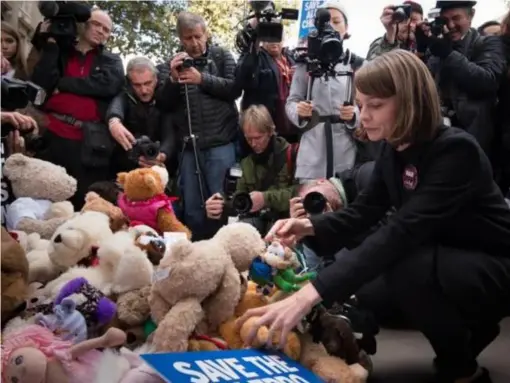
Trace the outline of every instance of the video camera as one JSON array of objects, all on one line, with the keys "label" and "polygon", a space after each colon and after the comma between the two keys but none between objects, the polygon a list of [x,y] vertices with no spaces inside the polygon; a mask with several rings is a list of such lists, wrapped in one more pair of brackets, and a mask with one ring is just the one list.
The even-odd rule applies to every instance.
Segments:
[{"label": "video camera", "polygon": [[256,18],[257,20],[257,24],[254,33],[251,37],[252,42],[256,41],[271,42],[281,42],[283,37],[283,26],[281,20],[298,20],[299,12],[297,9],[283,8],[281,12],[276,12],[274,1],[269,1],[251,0],[250,4],[253,14],[248,16],[244,21]]},{"label": "video camera", "polygon": [[142,157],[146,158],[148,160],[155,160],[160,152],[160,142],[158,141],[154,142],[148,137],[144,135],[136,139],[134,144],[128,155],[129,158],[134,161],[138,161],[139,158]]},{"label": "video camera", "polygon": [[393,12],[392,19],[393,23],[400,23],[410,18],[412,10],[412,6],[409,4],[404,4],[392,7]]},{"label": "video camera", "polygon": [[[9,111],[25,108],[30,103],[36,106],[42,105],[46,98],[46,92],[40,87],[33,83],[16,79],[12,79],[2,78],[1,83],[1,106],[2,110]],[[42,136],[33,133],[33,130],[20,132],[25,140],[25,147],[28,152],[38,152],[44,150],[46,144]],[[16,128],[10,124],[1,124],[2,134],[7,135]]]},{"label": "video camera", "polygon": [[91,13],[91,7],[83,2],[77,1],[38,1],[38,8],[41,14],[48,20],[50,20],[51,24],[48,33],[49,36],[54,38],[59,42],[65,41],[68,42],[74,42],[78,33],[77,23],[83,23],[89,20]]},{"label": "video camera", "polygon": [[441,36],[444,32],[444,27],[448,24],[448,20],[440,15],[441,10],[439,8],[435,8],[430,11],[428,15],[429,20],[430,19],[434,19],[430,22],[423,23],[426,25],[430,27],[431,33],[433,36],[437,37]]}]

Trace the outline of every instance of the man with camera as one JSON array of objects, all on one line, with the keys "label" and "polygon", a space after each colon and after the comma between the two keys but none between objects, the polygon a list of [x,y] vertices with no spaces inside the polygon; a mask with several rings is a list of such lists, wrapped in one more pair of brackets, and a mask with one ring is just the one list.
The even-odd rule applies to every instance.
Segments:
[{"label": "man with camera", "polygon": [[491,147],[493,143],[495,128],[495,112],[498,91],[501,79],[507,65],[502,42],[498,36],[481,36],[471,25],[475,12],[474,6],[477,1],[436,1],[436,7],[440,12],[432,22],[424,22],[418,25],[416,32],[418,50],[422,55],[429,68],[435,76],[441,98],[443,114],[449,124],[464,129],[475,137],[484,150],[491,156]]},{"label": "man with camera", "polygon": [[235,65],[235,61],[231,53],[220,47],[208,44],[208,35],[205,22],[201,16],[186,12],[180,12],[177,22],[177,31],[183,50],[172,58],[169,65],[170,73],[164,85],[157,93],[157,104],[162,111],[172,113],[173,122],[180,138],[184,143],[179,168],[182,194],[184,198],[184,220],[193,233],[195,239],[207,236],[206,218],[204,208],[206,199],[222,190],[223,180],[228,169],[234,165],[236,159],[234,141],[238,132],[238,113],[233,94]]},{"label": "man with camera", "polygon": [[248,222],[257,228],[263,236],[266,232],[269,225],[277,219],[287,215],[289,208],[289,200],[294,195],[296,187],[293,175],[295,156],[293,149],[284,138],[275,136],[275,125],[267,108],[262,105],[252,105],[242,114],[241,123],[244,136],[251,149],[250,154],[241,160],[240,169],[231,169],[228,180],[234,180],[235,184],[231,186],[228,181],[226,187],[225,193],[216,193],[206,201],[206,212],[208,218],[226,223],[228,216],[238,215],[241,221]]},{"label": "man with camera", "polygon": [[[40,57],[33,71],[32,81],[42,87],[49,96],[43,108],[47,118],[47,130],[45,134],[47,141],[47,150],[38,156],[53,163],[65,167],[68,173],[78,180],[78,189],[71,201],[77,210],[84,204],[84,197],[89,186],[94,182],[107,179],[113,145],[107,126],[103,123],[106,111],[112,98],[120,92],[124,83],[123,67],[120,57],[104,50],[104,46],[112,31],[112,21],[106,13],[97,9],[93,9],[75,45],[64,45],[62,37],[68,30],[59,30],[58,26],[62,25],[60,19],[48,19],[43,22],[34,38],[40,45]],[[58,23],[52,27],[52,23]]]},{"label": "man with camera", "polygon": [[[110,132],[117,143],[112,159],[112,174],[129,171],[137,167],[150,167],[157,164],[163,166],[170,159],[174,157],[175,145],[174,129],[169,114],[162,114],[155,104],[155,94],[158,84],[158,71],[152,61],[144,57],[137,57],[130,60],[127,65],[127,85],[125,90],[113,99],[106,114]],[[143,135],[148,139],[144,145]]]},{"label": "man with camera", "polygon": [[380,55],[395,49],[403,49],[416,51],[416,40],[415,35],[416,25],[423,20],[423,8],[417,2],[411,1],[404,1],[402,5],[397,6],[391,5],[384,8],[383,13],[380,19],[386,31],[384,35],[371,43],[367,56],[367,60],[371,60]]}]

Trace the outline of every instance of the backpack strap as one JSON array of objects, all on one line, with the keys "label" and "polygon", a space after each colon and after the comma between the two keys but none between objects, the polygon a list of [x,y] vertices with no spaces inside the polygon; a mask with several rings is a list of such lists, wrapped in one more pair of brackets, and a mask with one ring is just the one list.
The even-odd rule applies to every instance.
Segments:
[{"label": "backpack strap", "polygon": [[287,169],[288,173],[291,177],[291,179],[294,179],[295,164],[296,162],[297,155],[299,148],[299,143],[293,143],[295,144],[290,144],[287,148],[286,155]]}]

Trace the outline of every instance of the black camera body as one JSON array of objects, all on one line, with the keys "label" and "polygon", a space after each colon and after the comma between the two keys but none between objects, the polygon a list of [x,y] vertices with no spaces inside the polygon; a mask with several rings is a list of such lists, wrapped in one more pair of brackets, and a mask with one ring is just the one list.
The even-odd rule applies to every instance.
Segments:
[{"label": "black camera body", "polygon": [[[14,79],[2,78],[1,83],[1,109],[7,111],[12,111],[24,108],[30,103],[39,106],[44,103],[46,96],[46,92],[39,86],[31,82]],[[38,152],[42,151],[47,147],[46,142],[43,137],[33,133],[33,129],[29,131],[20,131],[25,142],[25,147],[28,152]],[[10,124],[1,124],[2,136],[6,136],[16,128]]]},{"label": "black camera body", "polygon": [[263,1],[258,0],[250,2],[250,6],[254,14],[247,19],[256,18],[257,20],[257,25],[255,29],[254,36],[252,36],[252,41],[273,42],[281,42],[283,37],[283,25],[281,20],[298,20],[299,12],[297,9],[283,8],[281,12],[276,12],[274,1]]},{"label": "black camera body", "polygon": [[91,15],[91,7],[84,2],[76,1],[39,1],[38,6],[40,12],[46,19],[50,20],[51,24],[47,34],[59,42],[65,41],[71,43],[76,39],[78,32],[77,24],[78,22],[82,23],[88,21]]},{"label": "black camera body", "polygon": [[155,160],[159,154],[160,150],[160,142],[158,141],[154,142],[148,137],[144,135],[136,139],[135,143],[129,153],[129,158],[132,160],[137,162],[140,157],[144,157],[148,160]]},{"label": "black camera body", "polygon": [[316,215],[321,214],[325,211],[327,204],[327,199],[322,193],[318,192],[310,192],[304,197],[303,202],[303,206],[306,212],[311,215]]},{"label": "black camera body", "polygon": [[429,12],[428,17],[433,20],[432,21],[425,23],[430,27],[431,33],[433,36],[437,37],[443,34],[444,32],[444,27],[448,25],[448,20],[444,17],[440,15],[440,9],[434,9]]},{"label": "black camera body", "polygon": [[182,64],[179,68],[180,71],[186,69],[193,67],[199,68],[204,67],[208,64],[208,59],[204,57],[194,58],[188,57],[184,59]]},{"label": "black camera body", "polygon": [[412,6],[409,4],[404,4],[400,5],[397,5],[392,8],[394,12],[392,16],[392,19],[393,23],[400,23],[410,18],[412,10]]}]

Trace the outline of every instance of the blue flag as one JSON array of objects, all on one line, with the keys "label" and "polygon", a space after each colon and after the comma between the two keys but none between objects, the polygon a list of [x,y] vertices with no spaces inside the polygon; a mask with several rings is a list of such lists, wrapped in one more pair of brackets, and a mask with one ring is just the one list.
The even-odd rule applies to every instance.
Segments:
[{"label": "blue flag", "polygon": [[226,382],[237,383],[319,383],[323,381],[301,365],[282,354],[249,349],[241,350],[151,354],[140,355],[160,376],[168,382],[177,383],[222,383]]}]

